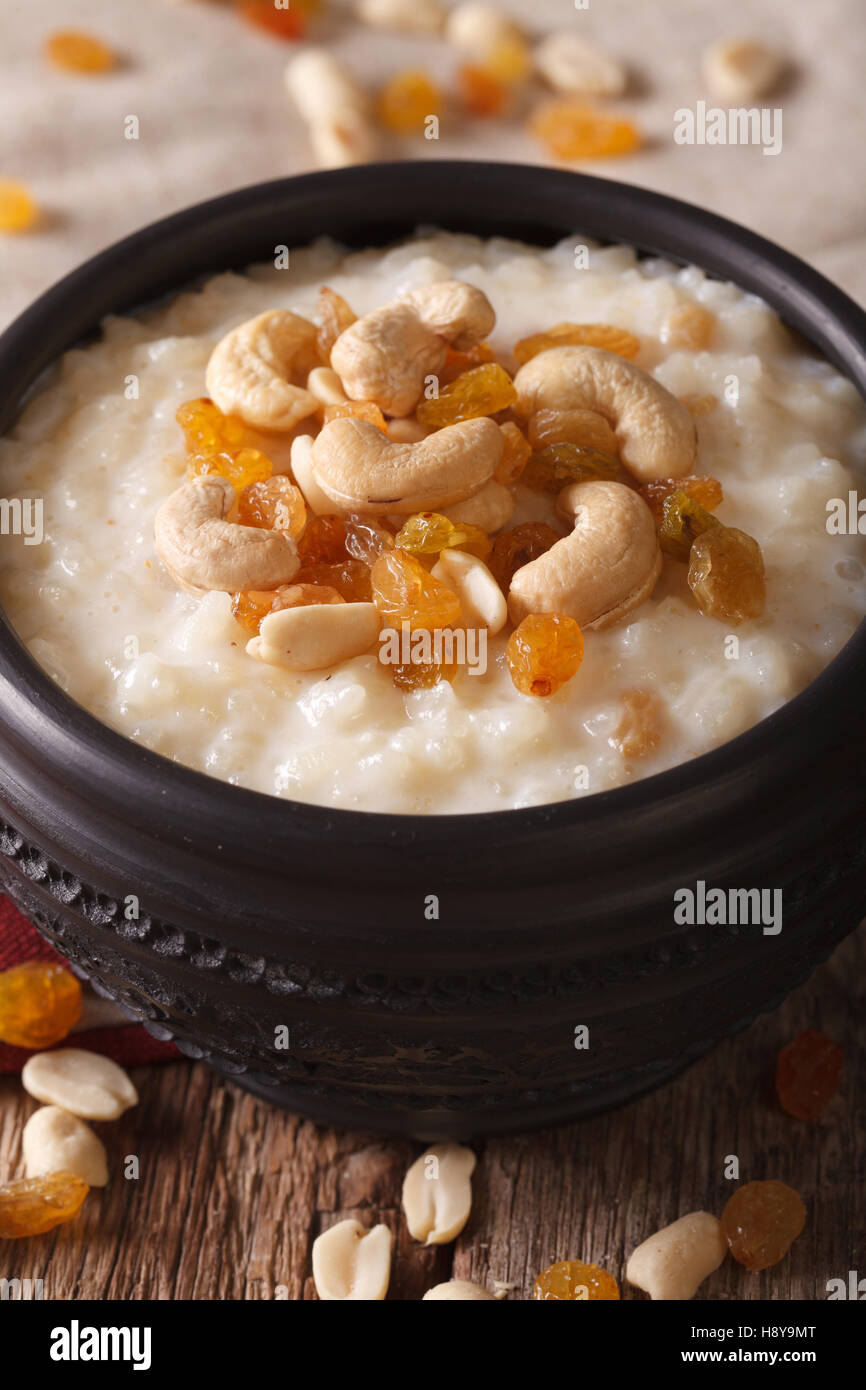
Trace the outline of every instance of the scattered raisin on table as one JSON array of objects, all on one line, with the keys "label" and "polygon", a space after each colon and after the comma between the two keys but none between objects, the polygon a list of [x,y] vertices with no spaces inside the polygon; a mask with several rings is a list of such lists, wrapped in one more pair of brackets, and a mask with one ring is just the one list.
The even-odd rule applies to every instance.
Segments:
[{"label": "scattered raisin on table", "polygon": [[603,113],[573,99],[566,98],[547,103],[534,113],[530,121],[530,129],[548,148],[553,155],[564,160],[610,157],[631,153],[642,145],[640,131],[627,119]]},{"label": "scattered raisin on table", "polygon": [[447,586],[430,574],[415,556],[397,547],[383,553],[375,563],[371,572],[373,600],[384,620],[394,626],[398,626],[404,621],[408,621],[411,629],[424,628],[431,630],[450,627],[459,620],[461,609],[459,597]]},{"label": "scattered raisin on table", "polygon": [[41,1177],[19,1180],[0,1186],[0,1239],[17,1238],[41,1234],[76,1217],[89,1190],[88,1184],[70,1172],[61,1171]]},{"label": "scattered raisin on table", "polygon": [[464,64],[459,67],[457,73],[457,85],[459,97],[463,107],[469,114],[480,117],[494,117],[500,115],[508,105],[510,97],[509,86],[486,65]]},{"label": "scattered raisin on table", "polygon": [[0,1042],[31,1049],[48,1048],[65,1038],[80,1018],[82,994],[80,982],[68,969],[56,962],[35,960],[20,964],[0,973]]},{"label": "scattered raisin on table", "polygon": [[689,475],[678,478],[665,478],[655,479],[643,484],[637,489],[646,502],[658,525],[663,521],[666,500],[678,491],[682,491],[695,503],[706,511],[713,512],[724,500],[722,485],[717,479],[708,475]]},{"label": "scattered raisin on table", "polygon": [[429,429],[438,429],[467,420],[494,414],[513,405],[517,397],[513,383],[507,372],[497,363],[485,363],[460,374],[434,398],[423,400],[416,409],[416,417],[421,425]]},{"label": "scattered raisin on table", "polygon": [[506,659],[513,683],[521,693],[536,697],[546,697],[552,695],[574,676],[583,662],[584,644],[580,627],[575,620],[565,615],[554,613],[528,614],[511,634],[506,647]]},{"label": "scattered raisin on table", "polygon": [[807,1210],[798,1193],[790,1187],[776,1180],[750,1182],[737,1189],[727,1203],[721,1217],[721,1230],[735,1259],[751,1271],[758,1271],[773,1266],[781,1260],[804,1227]]},{"label": "scattered raisin on table", "polygon": [[535,1280],[532,1296],[532,1300],[559,1301],[616,1301],[620,1299],[620,1292],[616,1279],[606,1271],[598,1266],[574,1260],[568,1260],[555,1263],[540,1273]]},{"label": "scattered raisin on table", "polygon": [[14,180],[0,179],[0,233],[13,234],[24,233],[35,227],[39,220],[39,212],[38,205],[25,184]]},{"label": "scattered raisin on table", "polygon": [[640,341],[634,334],[613,325],[593,323],[582,324],[563,322],[546,331],[534,334],[520,340],[514,345],[513,354],[519,365],[523,365],[541,352],[557,347],[570,346],[591,346],[611,352],[628,360],[634,360],[640,350]]},{"label": "scattered raisin on table", "polygon": [[809,1030],[801,1034],[780,1051],[777,1062],[776,1087],[782,1109],[795,1118],[807,1121],[815,1121],[820,1117],[838,1089],[843,1063],[843,1049],[821,1032]]},{"label": "scattered raisin on table", "polygon": [[738,529],[717,525],[694,539],[689,559],[688,582],[701,612],[734,625],[760,616],[764,610],[766,598],[765,572],[760,547],[755,539]]},{"label": "scattered raisin on table", "polygon": [[520,568],[534,560],[551,548],[563,536],[546,523],[523,523],[507,531],[500,532],[495,539],[488,566],[502,589],[507,595],[514,573]]},{"label": "scattered raisin on table", "polygon": [[83,74],[101,74],[114,68],[117,64],[117,55],[110,46],[95,36],[80,31],[58,31],[47,38],[44,49],[45,55],[52,64],[67,71]]},{"label": "scattered raisin on table", "polygon": [[422,133],[427,116],[437,115],[441,104],[441,93],[427,73],[419,69],[409,69],[393,75],[380,91],[376,107],[379,120],[386,129],[399,133]]},{"label": "scattered raisin on table", "polygon": [[291,9],[276,8],[272,0],[236,0],[236,6],[239,13],[244,20],[254,26],[263,30],[277,38],[287,41],[297,41],[305,36],[307,25],[307,16],[315,11],[309,0],[302,3],[292,0]]}]

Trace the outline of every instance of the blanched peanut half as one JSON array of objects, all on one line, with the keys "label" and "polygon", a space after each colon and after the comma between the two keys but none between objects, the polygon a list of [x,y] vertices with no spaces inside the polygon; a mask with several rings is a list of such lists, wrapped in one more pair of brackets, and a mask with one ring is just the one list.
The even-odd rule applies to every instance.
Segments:
[{"label": "blanched peanut half", "polygon": [[486,59],[502,44],[511,42],[522,37],[522,32],[516,23],[497,5],[485,3],[477,3],[473,1],[454,6],[447,18],[445,35],[448,42],[480,59]]},{"label": "blanched peanut half", "polygon": [[459,595],[464,623],[471,627],[486,627],[491,634],[497,634],[504,626],[507,616],[507,604],[501,588],[488,568],[479,558],[458,549],[444,549],[432,571],[433,577],[440,580]]},{"label": "blanched peanut half", "polygon": [[493,476],[504,445],[499,427],[490,418],[480,418],[445,427],[415,444],[394,444],[374,425],[358,418],[342,417],[327,423],[313,442],[311,453],[314,480],[331,501],[330,510],[360,511],[379,515],[405,514],[438,509],[460,501],[478,491]]},{"label": "blanched peanut half", "polygon": [[510,619],[516,625],[530,613],[555,612],[574,618],[582,628],[603,629],[622,619],[650,595],[661,570],[662,560],[654,520],[647,505],[634,489],[615,482],[588,482],[569,485],[559,496],[556,507],[566,518],[574,520],[574,530],[540,557],[517,570],[511,582],[508,605]]},{"label": "blanched peanut half", "polygon": [[583,37],[571,31],[559,31],[546,36],[533,51],[536,69],[548,84],[559,92],[567,95],[618,96],[625,90],[626,74],[621,64]]},{"label": "blanched peanut half", "polygon": [[324,1301],[383,1301],[389,1284],[392,1237],[390,1230],[382,1224],[366,1230],[357,1220],[343,1220],[317,1237],[312,1248],[313,1277],[319,1298]]},{"label": "blanched peanut half", "polygon": [[290,581],[300,566],[295,542],[287,533],[228,522],[225,518],[235,501],[235,490],[228,481],[213,473],[186,482],[167,498],[157,513],[154,529],[155,550],[171,575],[185,586],[199,591],[218,590],[230,592],[271,589]]},{"label": "blanched peanut half", "polygon": [[388,435],[392,442],[399,443],[415,443],[425,438],[431,432],[413,417],[403,417],[388,421]]},{"label": "blanched peanut half", "polygon": [[269,310],[243,323],[225,335],[212,352],[206,371],[206,391],[223,413],[239,415],[249,425],[266,430],[289,431],[318,408],[316,398],[308,391],[288,379],[297,371],[306,374],[315,360],[316,326],[291,311]]},{"label": "blanched peanut half", "polygon": [[128,1075],[112,1060],[99,1054],[81,1049],[65,1048],[38,1053],[27,1060],[22,1071],[22,1082],[26,1091],[44,1104],[58,1107],[85,1120],[109,1120],[117,1118],[128,1108],[138,1103],[138,1095]]},{"label": "blanched peanut half", "polygon": [[296,483],[301,490],[309,509],[318,515],[333,513],[334,509],[333,501],[321,489],[315,479],[313,470],[312,457],[313,435],[299,435],[292,441],[290,458],[292,474]]},{"label": "blanched peanut half", "polygon": [[311,371],[307,379],[307,390],[316,397],[317,401],[327,404],[344,404],[347,400],[341,381],[337,373],[328,367],[318,366]]},{"label": "blanched peanut half", "polygon": [[693,1297],[702,1281],[723,1262],[727,1249],[718,1218],[706,1212],[698,1211],[685,1216],[651,1236],[635,1249],[627,1263],[626,1276],[629,1283],[649,1293],[652,1300],[687,1300]]},{"label": "blanched peanut half", "polygon": [[379,634],[380,614],[373,603],[323,603],[283,609],[267,614],[262,621],[259,635],[247,642],[246,653],[268,664],[280,666],[290,670],[305,671],[323,669],[361,655],[370,649]]},{"label": "blanched peanut half", "polygon": [[462,501],[448,506],[445,514],[453,521],[475,525],[489,533],[497,531],[507,524],[513,513],[515,504],[514,497],[509,489],[492,478],[476,493]]},{"label": "blanched peanut half", "polygon": [[439,33],[444,25],[445,10],[438,0],[358,0],[356,11],[360,19],[371,26],[415,34],[430,35]]},{"label": "blanched peanut half", "polygon": [[494,1296],[482,1287],[467,1280],[453,1279],[433,1287],[424,1294],[422,1301],[497,1301]]},{"label": "blanched peanut half", "polygon": [[33,1178],[59,1172],[71,1172],[92,1187],[107,1185],[108,1173],[105,1147],[89,1126],[76,1116],[54,1105],[40,1107],[30,1118],[24,1128],[22,1136],[22,1146],[26,1178]]},{"label": "blanched peanut half", "polygon": [[462,351],[482,341],[495,325],[495,314],[484,292],[467,283],[451,280],[423,286],[353,322],[337,339],[331,351],[331,364],[340,377],[347,395],[354,400],[373,400],[386,415],[401,417],[411,414],[421,398],[427,377],[438,373],[444,363],[449,344]]},{"label": "blanched peanut half", "polygon": [[443,1244],[454,1240],[466,1224],[471,1208],[471,1177],[476,1161],[472,1151],[454,1142],[433,1146],[418,1158],[407,1171],[402,1187],[402,1202],[409,1230],[414,1239],[430,1244]]},{"label": "blanched peanut half", "polygon": [[348,70],[322,47],[307,47],[287,65],[284,75],[285,86],[308,126],[311,140],[318,162],[327,168],[367,162],[375,157],[377,146],[376,134],[369,112],[369,103],[365,91]]},{"label": "blanched peanut half", "polygon": [[779,81],[784,65],[781,56],[759,40],[741,37],[719,39],[705,53],[703,63],[705,79],[715,95],[725,100],[735,102],[752,100],[766,93]]},{"label": "blanched peanut half", "polygon": [[589,409],[605,417],[614,429],[622,463],[642,482],[664,477],[679,477],[693,471],[697,445],[695,424],[686,407],[653,377],[626,359],[602,349],[585,346],[569,346],[542,351],[520,368],[513,381],[519,395],[514,409],[526,420],[539,410]]}]

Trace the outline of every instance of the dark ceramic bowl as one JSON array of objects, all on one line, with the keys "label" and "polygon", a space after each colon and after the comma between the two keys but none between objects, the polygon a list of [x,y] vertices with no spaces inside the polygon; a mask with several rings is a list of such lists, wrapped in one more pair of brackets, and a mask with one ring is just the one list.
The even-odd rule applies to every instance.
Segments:
[{"label": "dark ceramic bowl", "polygon": [[[458,1137],[543,1125],[617,1105],[663,1082],[715,1043],[782,999],[856,924],[866,902],[866,746],[862,710],[866,655],[864,627],[806,691],[745,735],[668,773],[582,800],[521,811],[426,818],[327,810],[240,790],[172,763],[108,730],[55,687],[4,623],[0,631],[0,871],[8,893],[73,966],[150,1028],[259,1093],[320,1120],[430,1137]],[[438,162],[375,166],[290,179],[237,192],[157,223],[101,254],[49,291],[0,338],[0,429],[8,428],[25,393],[49,361],[91,332],[105,313],[130,309],[206,273],[270,258],[276,244],[298,245],[324,232],[353,245],[385,243],[422,223],[549,244],[568,232],[620,241],[701,267],[759,294],[866,390],[866,318],[847,298],[805,265],[750,233],[706,212],[636,188],[537,167]],[[771,937],[759,927],[676,926],[672,894],[698,880],[721,887],[782,889],[784,929]],[[124,915],[129,894],[141,899],[138,921]],[[429,894],[439,897],[439,920],[424,917]],[[589,1027],[589,1048],[574,1046],[577,1026]],[[289,1028],[289,1049],[276,1046],[280,1024]]]}]

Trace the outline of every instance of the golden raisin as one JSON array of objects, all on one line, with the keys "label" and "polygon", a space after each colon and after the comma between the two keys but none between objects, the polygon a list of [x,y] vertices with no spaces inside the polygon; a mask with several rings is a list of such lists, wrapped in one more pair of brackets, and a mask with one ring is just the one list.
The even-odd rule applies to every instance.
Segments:
[{"label": "golden raisin", "polygon": [[370,568],[360,560],[345,558],[344,560],[332,563],[305,564],[293,578],[293,584],[314,584],[332,588],[338,592],[346,602],[370,602],[372,596],[371,589]]},{"label": "golden raisin", "polygon": [[495,480],[506,485],[514,483],[519,479],[524,470],[532,452],[532,447],[518,426],[514,422],[508,421],[501,425],[503,438],[503,452],[495,473]]},{"label": "golden raisin", "polygon": [[471,546],[490,548],[486,533],[479,527],[468,523],[454,522],[444,515],[433,512],[422,512],[409,517],[403,525],[394,540],[395,545],[413,554],[438,554],[446,548],[467,548]]},{"label": "golden raisin", "polygon": [[509,93],[508,86],[486,66],[467,64],[459,67],[457,73],[458,93],[463,107],[469,114],[480,117],[495,117],[503,112],[509,101]]},{"label": "golden raisin", "polygon": [[619,1287],[613,1276],[598,1266],[574,1260],[556,1262],[540,1273],[534,1282],[532,1300],[571,1301],[614,1301],[620,1299]]},{"label": "golden raisin", "polygon": [[721,529],[719,521],[684,489],[677,487],[664,498],[662,504],[662,517],[659,527],[659,542],[662,550],[666,555],[684,562],[688,561],[693,543],[697,537],[714,528]]},{"label": "golden raisin", "polygon": [[506,658],[513,683],[522,694],[545,698],[553,694],[576,674],[582,662],[584,651],[584,643],[580,627],[574,619],[558,613],[529,614],[511,634],[506,647]]},{"label": "golden raisin", "polygon": [[663,719],[661,707],[655,697],[648,690],[637,688],[626,692],[620,697],[621,716],[615,732],[609,739],[609,743],[626,760],[644,758],[654,751],[662,741]]},{"label": "golden raisin", "polygon": [[282,586],[276,591],[271,611],[275,612],[290,608],[323,604],[332,605],[346,603],[345,598],[335,589],[325,584],[301,582]]},{"label": "golden raisin", "polygon": [[698,303],[688,302],[671,311],[663,321],[660,332],[660,340],[666,345],[674,348],[700,351],[708,347],[714,333],[716,322],[715,315]]},{"label": "golden raisin", "polygon": [[440,387],[448,384],[464,372],[473,367],[494,361],[494,355],[492,349],[485,341],[467,350],[458,350],[449,346],[444,364],[438,374]]},{"label": "golden raisin", "polygon": [[820,1117],[837,1091],[843,1064],[843,1050],[823,1033],[811,1030],[800,1035],[779,1052],[776,1074],[776,1089],[782,1109],[795,1118],[806,1121],[815,1121]]},{"label": "golden raisin", "polygon": [[619,458],[567,442],[549,446],[532,455],[520,478],[522,484],[534,490],[555,494],[568,484],[573,482],[615,480],[620,472]]},{"label": "golden raisin", "polygon": [[611,352],[628,360],[634,360],[640,351],[640,341],[634,334],[613,325],[592,323],[585,324],[561,323],[548,330],[531,335],[518,341],[514,346],[513,355],[520,366],[543,351],[562,346],[591,346]]},{"label": "golden raisin", "polygon": [[349,513],[345,518],[345,545],[347,554],[371,567],[383,551],[393,548],[395,542],[393,534],[381,523],[372,518]]},{"label": "golden raisin", "polygon": [[534,449],[541,449],[552,444],[569,443],[617,457],[618,449],[615,434],[606,419],[595,411],[583,409],[553,410],[546,409],[534,413],[529,422],[529,440]]},{"label": "golden raisin", "polygon": [[576,100],[566,98],[549,102],[536,111],[530,121],[530,129],[549,149],[555,157],[566,160],[620,156],[638,149],[642,141],[640,131],[627,119],[598,111]]},{"label": "golden raisin", "polygon": [[453,682],[457,670],[457,664],[433,661],[428,663],[422,662],[392,665],[391,669],[394,686],[406,692],[410,692],[420,689],[429,689],[443,681]]},{"label": "golden raisin", "polygon": [[325,425],[335,419],[346,417],[362,419],[376,426],[381,432],[387,436],[387,423],[381,409],[372,401],[349,401],[339,404],[329,404],[324,406],[323,417]]},{"label": "golden raisin", "polygon": [[68,969],[55,962],[33,960],[0,972],[0,1042],[31,1049],[48,1048],[65,1038],[80,1018],[82,993],[79,981]]},{"label": "golden raisin", "polygon": [[376,108],[379,121],[386,129],[400,133],[422,132],[426,118],[437,113],[441,103],[441,95],[438,88],[423,70],[409,69],[395,74],[380,91]]},{"label": "golden raisin", "polygon": [[338,337],[356,321],[357,317],[344,298],[328,286],[322,286],[319,292],[319,300],[316,314],[317,330],[316,339],[318,351],[324,363],[329,365],[331,351]]},{"label": "golden raisin", "polygon": [[658,525],[663,521],[667,499],[673,494],[681,490],[697,505],[707,511],[712,512],[724,501],[723,487],[718,480],[708,475],[689,475],[678,478],[662,478],[652,480],[642,485],[637,489],[649,507]]},{"label": "golden raisin", "polygon": [[276,591],[238,591],[232,595],[231,605],[233,617],[245,630],[258,635],[262,619],[272,610]]},{"label": "golden raisin", "polygon": [[42,1177],[17,1180],[0,1186],[0,1238],[11,1239],[41,1234],[74,1218],[80,1209],[89,1191],[89,1185],[71,1172],[59,1171]]},{"label": "golden raisin", "polygon": [[290,9],[275,8],[274,0],[236,0],[236,6],[241,17],[250,24],[267,32],[277,38],[287,41],[296,41],[303,38],[306,32],[307,20],[303,4],[298,4],[293,0]]},{"label": "golden raisin", "polygon": [[529,47],[520,36],[515,35],[500,40],[487,55],[481,65],[484,71],[500,82],[509,85],[521,83],[529,77],[532,63]]},{"label": "golden raisin", "polygon": [[774,1266],[782,1259],[804,1227],[806,1216],[805,1204],[795,1190],[776,1180],[750,1182],[737,1189],[727,1203],[720,1219],[722,1233],[734,1258],[752,1272]]},{"label": "golden raisin", "polygon": [[536,559],[563,537],[546,523],[523,523],[507,531],[503,531],[495,538],[488,565],[504,593],[508,592],[514,574],[518,569]]},{"label": "golden raisin", "polygon": [[449,627],[459,620],[461,609],[460,600],[454,592],[428,572],[415,556],[399,547],[383,553],[376,561],[371,572],[373,602],[388,624],[398,627],[406,620],[412,629],[425,628],[431,630]]},{"label": "golden raisin", "polygon": [[83,74],[101,74],[117,66],[117,55],[111,47],[95,36],[80,31],[58,31],[47,38],[44,48],[45,55],[51,63],[67,71]]},{"label": "golden raisin", "polygon": [[250,441],[250,435],[244,422],[239,416],[225,415],[208,397],[200,397],[183,403],[176,411],[176,419],[183,433],[187,450],[190,454],[203,455],[238,452]]},{"label": "golden raisin", "polygon": [[302,565],[341,563],[348,557],[347,542],[347,527],[343,516],[324,514],[310,517],[298,544],[298,551]]},{"label": "golden raisin", "polygon": [[688,582],[699,608],[704,615],[714,617],[735,626],[747,620],[759,617],[764,611],[766,596],[764,564],[760,547],[754,538],[735,528],[724,527],[716,523],[715,527],[698,536],[693,543],[689,559]]},{"label": "golden raisin", "polygon": [[303,531],[306,520],[306,507],[300,491],[286,475],[276,475],[262,481],[253,483],[244,488],[238,500],[238,520],[240,524],[286,532],[296,539]]},{"label": "golden raisin", "polygon": [[429,429],[438,429],[463,421],[493,414],[509,407],[515,402],[517,395],[511,378],[498,363],[486,363],[460,374],[434,398],[421,401],[415,413],[420,424]]},{"label": "golden raisin", "polygon": [[30,230],[39,222],[39,211],[36,203],[25,184],[12,180],[0,179],[0,232],[12,234],[22,233]]},{"label": "golden raisin", "polygon": [[201,455],[197,454],[188,456],[188,473],[190,477],[217,475],[227,479],[239,492],[251,485],[263,482],[271,477],[273,466],[270,459],[258,449],[245,448],[235,454],[225,453]]}]

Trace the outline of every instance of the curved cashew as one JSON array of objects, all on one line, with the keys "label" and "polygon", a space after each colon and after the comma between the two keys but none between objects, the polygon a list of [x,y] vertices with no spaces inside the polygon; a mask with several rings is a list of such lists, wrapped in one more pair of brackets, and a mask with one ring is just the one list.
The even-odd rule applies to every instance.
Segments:
[{"label": "curved cashew", "polygon": [[474,419],[443,428],[415,444],[391,443],[376,426],[355,417],[342,417],[327,423],[314,441],[311,452],[314,480],[338,509],[386,515],[437,509],[463,500],[481,489],[492,477],[503,449],[501,430],[495,422],[487,418]]},{"label": "curved cashew", "polygon": [[513,513],[515,504],[513,494],[502,484],[492,479],[476,493],[467,499],[446,508],[446,514],[450,520],[475,525],[490,533],[497,531],[507,524]]},{"label": "curved cashew", "polygon": [[157,514],[154,527],[155,548],[170,574],[183,585],[198,591],[270,590],[292,579],[300,565],[295,542],[287,533],[231,523],[224,519],[235,502],[235,490],[229,482],[215,474],[186,482],[165,500]]},{"label": "curved cashew", "polygon": [[682,476],[692,471],[696,454],[696,428],[687,408],[652,376],[630,362],[602,349],[585,346],[567,346],[542,351],[519,369],[513,381],[519,395],[514,409],[525,419],[542,409],[568,410],[576,408],[592,410],[605,417],[614,429],[622,462],[642,482],[663,477]]},{"label": "curved cashew", "polygon": [[329,667],[366,653],[375,641],[380,628],[380,617],[374,603],[344,603],[326,602],[281,609],[266,615],[262,621],[259,636],[251,639],[246,646],[247,653],[269,664],[281,666],[291,670],[308,671]]},{"label": "curved cashew", "polygon": [[246,423],[262,429],[288,431],[318,408],[318,401],[309,391],[290,382],[291,373],[310,367],[315,359],[316,326],[303,318],[287,310],[269,310],[243,323],[223,337],[212,352],[206,371],[207,392],[223,413],[239,415]]},{"label": "curved cashew", "polygon": [[557,612],[574,618],[583,628],[600,629],[613,625],[650,596],[663,564],[654,521],[646,502],[632,489],[616,482],[589,482],[569,485],[558,498],[558,509],[574,519],[574,530],[537,559],[515,571],[509,593],[509,615],[516,625],[530,613]]},{"label": "curved cashew", "polygon": [[331,364],[339,375],[350,399],[373,401],[388,415],[401,417],[411,414],[421,397],[426,376],[438,374],[445,360],[449,344],[464,350],[481,341],[492,329],[496,316],[483,291],[462,281],[443,281],[422,287],[377,309],[350,325],[335,342],[331,354]]}]

